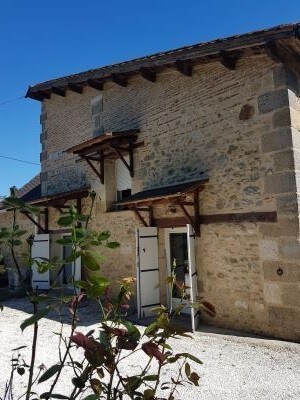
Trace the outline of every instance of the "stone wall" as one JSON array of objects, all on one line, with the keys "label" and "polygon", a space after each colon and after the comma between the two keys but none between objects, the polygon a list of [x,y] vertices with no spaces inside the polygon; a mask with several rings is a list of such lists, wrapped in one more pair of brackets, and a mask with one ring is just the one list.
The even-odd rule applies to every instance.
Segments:
[{"label": "stone wall", "polygon": [[[201,227],[201,237],[197,241],[197,260],[200,294],[217,306],[215,324],[297,340],[300,336],[299,244],[298,189],[299,137],[300,121],[297,76],[281,65],[277,65],[265,55],[241,59],[235,71],[230,71],[217,62],[194,67],[193,77],[186,77],[171,69],[160,72],[154,84],[138,76],[131,77],[126,89],[111,82],[105,84],[101,107],[93,114],[92,101],[100,92],[86,87],[82,95],[68,91],[65,98],[54,95],[44,102],[42,117],[42,168],[43,194],[51,194],[91,184],[101,198],[94,223],[96,228],[111,230],[114,238],[122,243],[121,248],[109,256],[104,266],[110,278],[135,273],[135,243],[134,232],[139,223],[131,212],[105,213],[114,198],[114,167],[112,163],[106,165],[107,173],[105,185],[101,185],[91,171],[82,163],[75,163],[75,157],[61,152],[92,137],[96,129],[107,130],[141,129],[139,140],[144,140],[144,146],[135,150],[135,175],[133,179],[133,191],[197,179],[205,173],[210,179],[200,197],[200,213],[207,214],[258,211],[278,211],[278,223],[265,223],[213,224]],[[161,277],[165,268],[164,232],[159,231]],[[156,215],[166,215],[167,209],[156,209]]]}]

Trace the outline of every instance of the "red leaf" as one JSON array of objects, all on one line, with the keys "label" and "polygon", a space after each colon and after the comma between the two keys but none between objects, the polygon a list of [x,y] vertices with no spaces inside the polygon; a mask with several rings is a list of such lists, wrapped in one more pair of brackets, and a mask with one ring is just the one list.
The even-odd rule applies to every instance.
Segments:
[{"label": "red leaf", "polygon": [[151,342],[147,342],[142,345],[142,347],[143,351],[150,357],[154,357],[158,360],[160,364],[165,360],[165,355],[160,351],[159,346],[155,343]]}]

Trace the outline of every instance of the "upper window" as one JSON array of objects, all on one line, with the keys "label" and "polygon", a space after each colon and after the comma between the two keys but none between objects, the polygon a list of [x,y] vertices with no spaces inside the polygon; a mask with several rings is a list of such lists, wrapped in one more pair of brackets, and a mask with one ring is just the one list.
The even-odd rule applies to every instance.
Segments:
[{"label": "upper window", "polygon": [[92,99],[91,101],[92,121],[93,137],[101,135],[104,131],[103,126],[102,116],[103,106],[103,98],[102,94],[100,94]]},{"label": "upper window", "polygon": [[[127,168],[124,164],[121,159],[117,159],[115,163],[116,188],[116,200],[119,201],[123,200],[127,197],[131,195],[132,178],[131,178],[129,170]],[[124,158],[129,164],[129,156],[125,156]]]}]

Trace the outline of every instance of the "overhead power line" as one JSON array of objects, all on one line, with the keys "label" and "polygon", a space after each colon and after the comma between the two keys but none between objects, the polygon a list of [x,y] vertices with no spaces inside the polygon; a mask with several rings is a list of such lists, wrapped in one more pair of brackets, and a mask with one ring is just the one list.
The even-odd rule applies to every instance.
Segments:
[{"label": "overhead power line", "polygon": [[26,97],[25,96],[21,96],[16,98],[11,99],[1,102],[0,101],[0,106],[5,105],[9,103],[11,103],[22,99]]},{"label": "overhead power line", "polygon": [[40,165],[40,164],[28,161],[15,158],[6,156],[0,155],[1,158],[3,158],[11,160],[20,162],[34,165]]}]

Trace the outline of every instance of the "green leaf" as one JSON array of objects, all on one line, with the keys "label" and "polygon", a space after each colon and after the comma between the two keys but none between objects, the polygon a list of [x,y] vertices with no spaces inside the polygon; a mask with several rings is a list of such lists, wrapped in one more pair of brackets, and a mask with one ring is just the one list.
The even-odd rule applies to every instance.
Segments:
[{"label": "green leaf", "polygon": [[64,236],[66,237],[56,240],[56,243],[63,245],[69,245],[73,244],[73,241],[71,236]]},{"label": "green leaf", "polygon": [[146,375],[148,376],[144,376],[143,379],[143,380],[148,381],[157,381],[159,377],[157,376],[159,375]]},{"label": "green leaf", "polygon": [[82,399],[83,400],[98,400],[99,398],[99,396],[95,394],[91,394],[87,396]]},{"label": "green leaf", "polygon": [[55,399],[68,399],[70,398],[64,395],[58,394],[53,394],[49,395],[49,392],[47,392],[43,393],[40,397],[42,399],[52,398]]},{"label": "green leaf", "polygon": [[200,377],[199,376],[196,372],[192,372],[188,378],[195,386],[199,386],[199,381]]},{"label": "green leaf", "polygon": [[83,252],[82,253],[82,262],[85,267],[92,271],[96,271],[99,270],[99,265],[104,259],[105,261],[105,257],[98,253],[94,251],[85,251]]},{"label": "green leaf", "polygon": [[66,227],[72,225],[73,220],[71,216],[69,215],[64,215],[59,218],[57,222],[59,226]]},{"label": "green leaf", "polygon": [[106,245],[107,248],[114,249],[120,247],[120,243],[116,242],[107,242]]},{"label": "green leaf", "polygon": [[78,280],[80,281],[75,281],[75,286],[83,289],[87,289],[89,286],[89,285],[86,281]]},{"label": "green leaf", "polygon": [[104,231],[98,234],[98,239],[101,241],[108,240],[110,237],[111,236],[109,231]]},{"label": "green leaf", "polygon": [[131,336],[134,340],[139,341],[141,334],[138,328],[132,323],[129,321],[126,320],[122,321],[122,323],[127,329],[129,336]]},{"label": "green leaf", "polygon": [[44,382],[52,377],[61,369],[61,365],[59,364],[55,364],[52,366],[44,372],[40,378],[39,377],[38,383],[40,383]]},{"label": "green leaf", "polygon": [[191,373],[191,369],[189,363],[186,362],[185,367],[185,373],[187,377],[189,377]]},{"label": "green leaf", "polygon": [[24,331],[24,329],[31,325],[35,323],[42,318],[48,314],[50,310],[49,308],[45,308],[40,310],[39,311],[23,321],[20,326],[21,330]]},{"label": "green leaf", "polygon": [[177,355],[188,358],[193,361],[199,364],[203,364],[203,362],[201,360],[194,356],[188,353],[178,353]]}]

